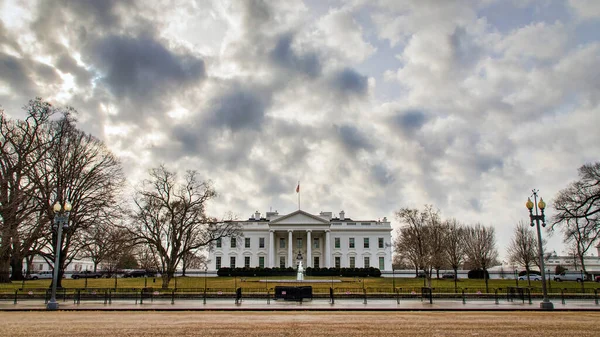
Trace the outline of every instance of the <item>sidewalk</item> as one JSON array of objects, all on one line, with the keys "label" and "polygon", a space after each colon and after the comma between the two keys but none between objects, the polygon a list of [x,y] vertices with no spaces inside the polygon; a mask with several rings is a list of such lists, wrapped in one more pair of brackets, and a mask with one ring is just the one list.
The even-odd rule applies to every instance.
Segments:
[{"label": "sidewalk", "polygon": [[[255,299],[242,299],[241,304],[235,304],[234,299],[210,299],[204,304],[202,299],[198,300],[191,300],[177,299],[172,305],[170,300],[160,299],[152,301],[146,299],[142,305],[131,300],[113,300],[111,304],[104,304],[104,301],[87,301],[76,304],[71,301],[59,302],[59,310],[92,310],[115,311],[252,311],[408,311],[532,311],[539,310],[539,301],[527,302],[517,301],[513,302],[501,301],[497,304],[493,301],[483,300],[469,301],[464,304],[459,300],[434,300],[432,305],[428,301],[412,300],[401,300],[398,304],[395,299],[369,299],[365,305],[364,299],[338,299],[333,305],[326,299],[317,299],[300,302],[277,300]],[[42,300],[23,300],[14,305],[11,301],[0,301],[0,311],[46,311],[46,306]],[[600,305],[595,304],[595,300],[585,301],[571,301],[564,304],[560,301],[553,301],[555,311],[600,311]]]}]

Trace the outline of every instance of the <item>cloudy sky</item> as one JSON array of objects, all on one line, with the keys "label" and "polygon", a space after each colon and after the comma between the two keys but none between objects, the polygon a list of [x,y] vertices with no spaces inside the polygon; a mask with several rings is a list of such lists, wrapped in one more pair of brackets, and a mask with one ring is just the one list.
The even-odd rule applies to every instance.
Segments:
[{"label": "cloudy sky", "polygon": [[[220,195],[211,206],[211,213],[219,217],[230,211],[242,218],[271,209],[284,213],[297,209],[296,183],[300,180],[302,209],[311,212],[345,210],[347,216],[360,219],[393,218],[395,209],[433,204],[445,218],[454,217],[466,223],[479,222],[497,227],[498,247],[503,254],[516,222],[528,218],[524,203],[535,187],[550,204],[557,192],[577,177],[577,167],[600,159],[600,1],[592,0],[463,0],[249,1],[0,0],[0,104],[11,116],[22,116],[21,106],[35,96],[79,110],[79,127],[104,140],[122,161],[131,185],[145,177],[148,168],[164,163],[176,170],[194,169],[213,181]],[[562,253],[560,234],[550,239],[550,248]]]}]

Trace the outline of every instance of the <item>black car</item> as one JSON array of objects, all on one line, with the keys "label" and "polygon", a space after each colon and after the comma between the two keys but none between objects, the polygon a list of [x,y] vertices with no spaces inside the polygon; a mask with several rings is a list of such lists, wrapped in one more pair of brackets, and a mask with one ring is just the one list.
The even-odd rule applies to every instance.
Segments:
[{"label": "black car", "polygon": [[85,270],[87,271],[76,272],[71,275],[71,278],[75,279],[84,278],[100,278],[104,276],[105,275],[101,272],[97,272],[89,271]]},{"label": "black car", "polygon": [[124,273],[123,276],[124,278],[147,277],[152,277],[156,276],[156,273],[151,271],[141,270],[132,270]]},{"label": "black car", "polygon": [[444,273],[442,276],[443,279],[455,279],[455,274],[452,272],[446,272],[448,273]]}]

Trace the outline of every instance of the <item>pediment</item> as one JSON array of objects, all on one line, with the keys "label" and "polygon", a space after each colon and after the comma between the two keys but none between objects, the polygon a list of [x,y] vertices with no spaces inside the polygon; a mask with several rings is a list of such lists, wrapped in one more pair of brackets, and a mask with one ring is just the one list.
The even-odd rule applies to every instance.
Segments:
[{"label": "pediment", "polygon": [[301,210],[299,210],[289,214],[270,221],[270,224],[329,224],[330,222],[322,218],[308,213]]}]

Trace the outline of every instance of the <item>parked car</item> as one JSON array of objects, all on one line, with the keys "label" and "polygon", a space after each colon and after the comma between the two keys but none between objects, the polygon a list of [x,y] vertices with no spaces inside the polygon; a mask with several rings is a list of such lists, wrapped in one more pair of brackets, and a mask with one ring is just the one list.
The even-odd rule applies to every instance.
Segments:
[{"label": "parked car", "polygon": [[555,275],[554,280],[558,282],[565,281],[574,281],[581,282],[584,280],[581,273],[571,273],[563,272],[563,273]]},{"label": "parked car", "polygon": [[455,276],[454,272],[447,272],[442,275],[443,280],[444,279],[454,279],[455,277]]},{"label": "parked car", "polygon": [[[541,276],[537,274],[529,274],[529,279],[533,281],[541,281]],[[525,275],[519,276],[518,280],[527,280],[528,278],[526,273]]]},{"label": "parked car", "polygon": [[129,278],[129,277],[133,278],[138,277],[152,277],[156,276],[156,273],[151,271],[141,270],[132,270],[130,271],[126,271],[123,275],[124,278]]},{"label": "parked car", "polygon": [[53,277],[53,271],[41,271],[37,272],[31,273],[28,279],[34,280],[41,279],[52,279]]},{"label": "parked car", "polygon": [[87,271],[76,272],[71,275],[71,278],[75,279],[84,278],[100,278],[104,276],[105,275],[101,272],[97,272],[89,271],[85,270]]}]

